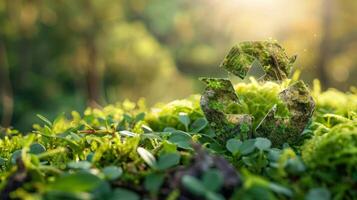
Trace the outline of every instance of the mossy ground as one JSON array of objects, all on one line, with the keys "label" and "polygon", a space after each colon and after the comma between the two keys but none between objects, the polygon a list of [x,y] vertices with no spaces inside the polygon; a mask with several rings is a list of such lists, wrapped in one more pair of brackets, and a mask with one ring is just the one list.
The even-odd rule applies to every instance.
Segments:
[{"label": "mossy ground", "polygon": [[[1,199],[161,199],[262,199],[316,199],[323,197],[334,199],[357,199],[357,193],[357,159],[357,90],[353,87],[347,94],[332,89],[325,92],[320,91],[318,82],[314,83],[312,93],[317,106],[312,119],[294,146],[284,145],[278,148],[272,148],[270,139],[262,138],[247,138],[233,137],[223,145],[217,141],[217,136],[209,127],[200,108],[199,102],[200,96],[195,94],[189,98],[147,108],[143,100],[136,103],[127,101],[99,109],[88,108],[83,114],[74,111],[69,115],[61,115],[52,121],[41,116],[41,123],[35,124],[32,132],[23,134],[15,130],[1,129],[0,150],[0,161]],[[241,99],[241,106],[232,108],[232,112],[252,114],[255,119],[262,119],[273,105],[277,103],[277,112],[279,116],[286,116],[290,114],[276,95],[288,85],[285,81],[280,84],[269,82],[261,84],[252,79],[249,83],[242,83],[234,86]]]}]

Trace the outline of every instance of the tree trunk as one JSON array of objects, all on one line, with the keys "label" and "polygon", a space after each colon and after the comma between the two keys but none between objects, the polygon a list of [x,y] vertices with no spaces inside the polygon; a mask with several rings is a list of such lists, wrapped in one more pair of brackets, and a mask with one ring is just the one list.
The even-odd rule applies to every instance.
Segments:
[{"label": "tree trunk", "polygon": [[12,117],[13,113],[13,97],[11,84],[9,76],[9,69],[6,52],[6,48],[1,37],[0,38],[0,91],[2,106],[2,113],[1,126],[5,127],[9,127],[11,124]]},{"label": "tree trunk", "polygon": [[317,69],[319,78],[321,82],[323,88],[326,88],[330,86],[330,83],[328,77],[328,71],[327,67],[330,55],[331,49],[331,41],[332,43],[331,34],[332,17],[333,11],[333,0],[323,0],[322,3],[322,11],[321,30],[322,34],[321,39],[319,52],[319,56],[317,62]]},{"label": "tree trunk", "polygon": [[94,107],[98,107],[98,103],[100,102],[100,93],[101,95],[100,88],[100,75],[97,66],[97,53],[94,41],[90,38],[87,39],[87,43],[88,59],[89,59],[88,64],[86,67],[87,72],[86,73],[86,83],[88,102],[89,106]]},{"label": "tree trunk", "polygon": [[[101,76],[100,76],[97,64],[97,50],[95,42],[95,37],[97,32],[95,30],[94,34],[93,32],[88,32],[84,33],[85,43],[87,51],[87,56],[88,60],[86,68],[86,85],[88,102],[89,106],[94,107],[99,107],[99,105],[101,94]],[[96,22],[95,13],[93,12],[92,3],[91,1],[83,1],[83,5],[85,8],[88,15],[93,17],[92,21],[95,25]],[[91,28],[95,28],[97,27],[93,27]],[[93,29],[96,30],[98,29]]]}]

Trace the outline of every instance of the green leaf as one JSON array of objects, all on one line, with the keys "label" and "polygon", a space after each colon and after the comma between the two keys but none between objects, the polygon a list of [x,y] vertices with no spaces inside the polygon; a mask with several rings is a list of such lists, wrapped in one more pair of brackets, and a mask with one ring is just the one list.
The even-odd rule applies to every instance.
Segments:
[{"label": "green leaf", "polygon": [[179,120],[185,127],[186,131],[188,131],[188,128],[190,123],[190,119],[187,114],[188,113],[179,113]]},{"label": "green leaf", "polygon": [[191,124],[191,127],[190,132],[197,133],[198,133],[202,130],[208,125],[208,121],[204,118],[200,118],[196,120]]},{"label": "green leaf", "polygon": [[208,191],[210,192],[207,192],[205,196],[207,200],[225,200],[225,198],[220,194],[219,194],[212,192]]},{"label": "green leaf", "polygon": [[86,161],[72,161],[68,163],[68,167],[74,169],[90,169],[90,168],[92,164],[90,162]]},{"label": "green leaf", "polygon": [[281,185],[273,183],[269,183],[269,188],[273,191],[279,194],[283,194],[287,196],[291,197],[293,193],[292,192],[291,190]]},{"label": "green leaf", "polygon": [[113,180],[117,179],[121,176],[123,172],[122,168],[115,166],[108,166],[104,168],[103,168],[102,172],[104,173],[105,177],[109,180]]},{"label": "green leaf", "polygon": [[171,127],[165,127],[163,131],[164,132],[172,132],[177,131],[175,128]]},{"label": "green leaf", "polygon": [[37,143],[33,143],[30,147],[29,153],[35,154],[39,154],[45,152],[46,150],[46,148],[41,144]]},{"label": "green leaf", "polygon": [[206,171],[203,176],[202,181],[205,188],[211,191],[218,191],[222,186],[224,179],[223,175],[222,174],[219,170],[213,169]]},{"label": "green leaf", "polygon": [[287,160],[286,165],[285,167],[287,171],[293,174],[296,174],[304,172],[306,168],[303,162],[300,157],[295,157],[297,158],[291,158]]},{"label": "green leaf", "polygon": [[53,124],[54,127],[57,123],[61,122],[59,121],[61,120],[65,117],[65,113],[63,112],[61,113],[54,119],[52,124]]},{"label": "green leaf", "polygon": [[152,173],[145,177],[144,185],[147,190],[154,193],[158,192],[163,183],[165,176],[165,174],[159,173]]},{"label": "green leaf", "polygon": [[281,154],[281,150],[280,149],[272,148],[274,149],[270,149],[268,152],[268,159],[271,161],[277,162],[278,161]]},{"label": "green leaf", "polygon": [[81,137],[76,134],[72,132],[71,131],[70,136],[74,141],[79,142],[81,141]]},{"label": "green leaf", "polygon": [[92,152],[88,153],[88,154],[86,158],[87,161],[92,162],[94,155],[94,154],[95,153]]},{"label": "green leaf", "polygon": [[68,174],[60,176],[56,181],[49,185],[49,187],[53,190],[68,192],[82,192],[89,191],[93,190],[102,184],[103,182],[100,178],[92,174],[87,172],[82,171],[74,174]]},{"label": "green leaf", "polygon": [[52,125],[52,122],[45,117],[39,114],[35,115],[44,122],[50,127],[52,127],[53,123]]},{"label": "green leaf", "polygon": [[246,155],[252,153],[255,149],[255,140],[253,139],[249,139],[244,141],[243,142],[239,147],[239,151],[242,155]]},{"label": "green leaf", "polygon": [[353,171],[355,172],[352,172],[352,178],[356,183],[357,181],[357,171]]},{"label": "green leaf", "polygon": [[269,149],[271,146],[271,141],[269,139],[258,137],[259,138],[255,138],[255,146],[260,150],[269,150]]},{"label": "green leaf", "polygon": [[124,136],[133,137],[137,136],[137,134],[126,130],[122,130],[124,131],[119,131],[120,134]]},{"label": "green leaf", "polygon": [[165,154],[160,156],[158,160],[157,165],[158,169],[163,170],[167,169],[176,165],[179,164],[180,160],[180,154],[176,153],[168,153],[170,154]]},{"label": "green leaf", "polygon": [[6,160],[4,158],[0,157],[0,166],[4,165],[6,162]]},{"label": "green leaf", "polygon": [[140,134],[141,139],[145,140],[146,139],[155,139],[160,140],[163,138],[156,132],[152,132],[154,133],[146,133]]},{"label": "green leaf", "polygon": [[177,145],[179,147],[185,149],[192,149],[191,146],[191,136],[188,134],[182,131],[174,131],[170,136],[168,140],[173,143]]},{"label": "green leaf", "polygon": [[132,121],[132,117],[126,113],[124,113],[123,116],[123,120],[125,120],[127,122],[131,122]]},{"label": "green leaf", "polygon": [[11,162],[12,164],[16,164],[16,160],[21,157],[21,150],[17,150],[13,152],[11,156]]},{"label": "green leaf", "polygon": [[242,159],[243,162],[246,166],[251,167],[253,166],[254,160],[254,159],[248,156],[243,156]]},{"label": "green leaf", "polygon": [[113,192],[111,197],[110,200],[138,200],[140,199],[139,195],[129,190],[121,188],[116,188]]},{"label": "green leaf", "polygon": [[150,127],[146,125],[143,125],[141,126],[143,131],[145,132],[143,133],[150,133],[154,131],[150,128]]},{"label": "green leaf", "polygon": [[136,122],[138,122],[144,120],[146,114],[143,112],[141,114],[140,112],[137,116],[136,114],[135,121]]},{"label": "green leaf", "polygon": [[233,154],[236,154],[239,150],[239,148],[242,144],[243,143],[239,140],[234,138],[230,139],[229,139],[226,144],[226,148]]},{"label": "green leaf", "polygon": [[177,152],[177,146],[173,143],[167,140],[163,140],[161,144],[162,146],[162,151],[166,153],[173,153]]},{"label": "green leaf", "polygon": [[63,191],[49,190],[51,191],[46,191],[45,195],[44,195],[43,199],[52,200],[57,200],[61,199],[66,200],[78,200],[93,199],[93,195],[92,195],[88,193],[72,193]]},{"label": "green leaf", "polygon": [[150,167],[155,168],[156,166],[156,160],[155,158],[150,152],[143,148],[142,147],[138,147],[137,150],[138,153],[141,157]]},{"label": "green leaf", "polygon": [[194,194],[198,195],[202,195],[203,196],[207,190],[203,184],[196,178],[192,176],[188,175],[184,175],[182,179],[182,183],[185,188]]},{"label": "green leaf", "polygon": [[325,188],[313,188],[312,190],[311,188],[305,198],[305,200],[327,200],[331,199],[331,195],[329,190]]}]

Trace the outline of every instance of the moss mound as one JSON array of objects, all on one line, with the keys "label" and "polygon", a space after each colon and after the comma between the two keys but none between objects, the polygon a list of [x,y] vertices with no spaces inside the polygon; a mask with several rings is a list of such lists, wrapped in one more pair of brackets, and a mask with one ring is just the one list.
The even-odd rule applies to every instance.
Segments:
[{"label": "moss mound", "polygon": [[[232,137],[223,144],[217,141],[217,137],[205,119],[199,104],[199,95],[194,95],[186,99],[173,101],[167,104],[159,104],[150,109],[146,107],[144,101],[134,103],[127,101],[99,109],[88,108],[83,114],[74,111],[69,115],[59,115],[55,120],[49,120],[42,116],[38,116],[41,120],[39,124],[35,124],[32,132],[24,134],[12,129],[1,129],[0,150],[0,159],[1,199],[228,199],[260,199],[263,195],[269,199],[314,199],[321,195],[337,199],[352,199],[357,198],[355,187],[357,183],[356,174],[357,123],[356,110],[350,110],[357,107],[357,93],[344,93],[333,90],[321,93],[316,83],[312,91],[317,104],[312,121],[302,134],[295,146],[284,145],[279,148],[272,148],[272,141],[264,137],[248,138]],[[275,95],[286,87],[286,83],[279,84],[268,82],[262,85],[251,79],[251,83],[239,83],[235,88],[243,103],[239,111],[251,114],[257,118],[262,118],[274,103],[278,105],[278,113],[283,116],[288,114]]]}]

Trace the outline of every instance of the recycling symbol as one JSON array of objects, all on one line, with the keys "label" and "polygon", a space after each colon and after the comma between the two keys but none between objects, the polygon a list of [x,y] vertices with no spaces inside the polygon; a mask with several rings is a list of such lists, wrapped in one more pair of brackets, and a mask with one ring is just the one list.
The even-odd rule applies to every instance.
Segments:
[{"label": "recycling symbol", "polygon": [[[253,128],[254,116],[249,114],[232,112],[232,106],[238,106],[242,103],[239,98],[240,94],[236,93],[232,83],[228,78],[210,78],[204,77],[199,79],[207,85],[201,97],[200,104],[202,110],[211,127],[216,133],[217,139],[223,143],[229,139],[235,137],[248,138],[265,137],[271,140],[273,146],[280,146],[284,143],[292,144],[297,141],[312,116],[315,106],[314,101],[305,83],[301,80],[293,82],[285,89],[278,94],[278,97],[286,107],[289,112],[289,116],[285,117],[277,116],[277,105],[272,106],[265,116],[260,122],[256,122],[257,126]],[[260,79],[262,82],[269,81],[281,82],[289,77],[293,64],[296,60],[296,56],[288,57],[283,48],[277,43],[273,41],[255,41],[251,42],[243,42],[233,46],[221,64],[220,67],[244,80],[254,61],[259,62],[265,74]]]}]

